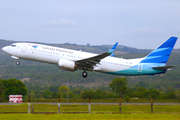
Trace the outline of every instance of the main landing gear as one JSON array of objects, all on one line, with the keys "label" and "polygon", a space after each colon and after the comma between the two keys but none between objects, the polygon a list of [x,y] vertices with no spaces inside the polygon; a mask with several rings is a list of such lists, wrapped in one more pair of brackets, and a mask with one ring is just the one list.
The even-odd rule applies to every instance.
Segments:
[{"label": "main landing gear", "polygon": [[85,79],[87,76],[88,75],[86,71],[83,71],[82,75]]},{"label": "main landing gear", "polygon": [[18,61],[17,60],[16,65],[20,65],[20,62]]}]

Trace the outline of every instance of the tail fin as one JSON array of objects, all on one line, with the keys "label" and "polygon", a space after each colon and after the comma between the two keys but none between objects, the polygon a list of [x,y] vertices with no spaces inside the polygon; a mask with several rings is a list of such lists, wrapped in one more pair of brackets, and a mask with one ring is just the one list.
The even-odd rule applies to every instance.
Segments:
[{"label": "tail fin", "polygon": [[172,51],[175,44],[177,40],[177,37],[171,37],[156,49],[150,53],[150,54],[145,57],[145,59],[144,59],[139,63],[162,63],[166,64]]}]

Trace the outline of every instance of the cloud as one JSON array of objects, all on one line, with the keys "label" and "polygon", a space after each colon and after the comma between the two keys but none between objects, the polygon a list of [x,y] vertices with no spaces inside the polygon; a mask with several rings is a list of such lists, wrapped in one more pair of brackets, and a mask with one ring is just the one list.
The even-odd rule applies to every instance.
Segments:
[{"label": "cloud", "polygon": [[51,20],[48,22],[44,23],[45,26],[53,27],[60,28],[68,28],[77,27],[80,25],[78,23],[72,20],[69,20],[67,19],[62,18],[58,20]]}]

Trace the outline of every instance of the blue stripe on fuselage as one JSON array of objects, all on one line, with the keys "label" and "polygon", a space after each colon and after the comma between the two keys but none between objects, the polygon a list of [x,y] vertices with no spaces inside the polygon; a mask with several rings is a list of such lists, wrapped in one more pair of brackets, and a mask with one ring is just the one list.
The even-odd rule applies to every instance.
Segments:
[{"label": "blue stripe on fuselage", "polygon": [[[156,70],[151,67],[154,66],[164,66],[164,64],[160,64],[154,63],[150,64],[152,63],[148,64],[149,63],[145,64],[138,64],[130,68],[124,70],[112,72],[105,72],[109,74],[119,75],[132,76],[147,75],[152,75],[164,73],[167,71],[165,70]],[[139,68],[138,70],[139,65],[142,65],[142,71],[140,72],[138,72]]]}]

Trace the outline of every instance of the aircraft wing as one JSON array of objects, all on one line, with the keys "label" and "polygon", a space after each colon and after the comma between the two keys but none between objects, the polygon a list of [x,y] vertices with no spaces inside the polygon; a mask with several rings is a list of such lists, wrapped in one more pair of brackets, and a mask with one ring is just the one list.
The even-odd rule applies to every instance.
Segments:
[{"label": "aircraft wing", "polygon": [[85,69],[93,69],[93,66],[96,66],[94,65],[99,64],[100,60],[110,55],[114,52],[115,49],[118,44],[118,42],[116,42],[116,43],[111,49],[110,48],[108,52],[103,53],[96,56],[84,59],[76,61],[75,62],[77,66],[77,67],[81,67]]}]

